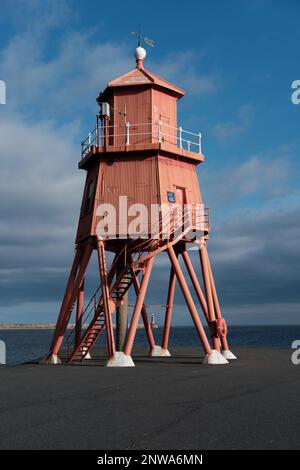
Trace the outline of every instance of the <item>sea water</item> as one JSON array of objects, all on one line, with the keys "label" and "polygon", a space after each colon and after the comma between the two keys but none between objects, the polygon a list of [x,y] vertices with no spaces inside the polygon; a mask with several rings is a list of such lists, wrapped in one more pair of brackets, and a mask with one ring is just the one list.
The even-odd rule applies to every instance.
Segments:
[{"label": "sea water", "polygon": [[[20,330],[0,330],[0,340],[4,341],[6,345],[6,357],[7,365],[14,365],[34,360],[43,356],[48,352],[51,339],[53,334],[53,330],[44,329]],[[230,326],[228,338],[231,347],[238,346],[257,346],[290,348],[293,341],[300,338],[300,325],[291,325],[287,326]],[[172,327],[170,337],[170,349],[176,346],[180,347],[195,346],[199,345],[199,338],[194,328],[190,327]],[[138,346],[147,345],[144,329],[137,330],[136,343]],[[154,333],[157,345],[159,344],[162,336],[162,328],[155,328]],[[99,345],[105,346],[105,335],[101,335]]]}]

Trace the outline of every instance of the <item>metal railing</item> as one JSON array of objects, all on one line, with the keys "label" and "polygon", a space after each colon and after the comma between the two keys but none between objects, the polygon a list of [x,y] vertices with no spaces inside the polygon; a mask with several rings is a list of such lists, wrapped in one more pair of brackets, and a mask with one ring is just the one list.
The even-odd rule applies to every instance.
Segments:
[{"label": "metal railing", "polygon": [[142,144],[158,142],[159,143],[168,143],[174,145],[178,148],[183,149],[197,153],[202,155],[202,134],[190,132],[185,130],[181,127],[177,127],[171,126],[160,121],[134,124],[129,122],[117,125],[100,125],[97,118],[97,123],[94,129],[90,132],[85,140],[81,142],[81,154],[82,158],[88,155],[94,146],[99,149],[111,146],[128,146],[134,144]]},{"label": "metal railing", "polygon": [[[102,199],[96,199],[96,219],[97,235],[109,239],[131,239],[135,240],[140,239],[144,240],[143,243],[153,240],[165,240],[170,238],[175,226],[177,230],[183,229],[187,224],[191,225],[192,229],[197,231],[206,232],[210,232],[210,209],[202,203],[187,203],[182,206],[177,203],[162,203],[159,207],[155,203],[153,209],[140,203],[140,210],[143,210],[144,225],[139,226],[137,231],[130,227],[131,221],[127,215],[122,223],[115,214],[120,214],[121,209],[117,202],[115,206],[115,210],[110,220],[106,205]],[[103,219],[105,221],[104,225],[100,224]],[[130,210],[130,205],[127,209]]]}]

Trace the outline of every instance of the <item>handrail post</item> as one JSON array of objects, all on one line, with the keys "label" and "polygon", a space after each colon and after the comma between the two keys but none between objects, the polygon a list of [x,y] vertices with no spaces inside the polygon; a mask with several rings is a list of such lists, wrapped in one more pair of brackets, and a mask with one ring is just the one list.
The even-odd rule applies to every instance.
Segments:
[{"label": "handrail post", "polygon": [[210,229],[210,208],[207,207],[206,209],[207,217],[207,227],[209,231]]},{"label": "handrail post", "polygon": [[100,121],[99,132],[99,142],[102,148],[104,145],[104,134],[102,120]]},{"label": "handrail post", "polygon": [[[107,115],[105,115],[104,118],[104,144],[106,148],[109,144],[109,119]],[[115,138],[114,134],[113,133],[113,143]],[[114,132],[114,129],[113,130]]]},{"label": "handrail post", "polygon": [[158,135],[158,143],[162,143],[161,127],[161,121],[159,120],[157,121]]},{"label": "handrail post", "polygon": [[202,135],[200,131],[198,134],[198,142],[199,150],[199,154],[202,154]]},{"label": "handrail post", "polygon": [[100,138],[101,146],[104,147],[105,145],[105,123],[102,118],[100,121]]},{"label": "handrail post", "polygon": [[126,140],[125,145],[129,145],[130,143],[130,123],[128,122],[127,121],[125,125],[126,127]]},{"label": "handrail post", "polygon": [[99,147],[99,117],[97,113],[96,118],[96,145],[98,149]]},{"label": "handrail post", "polygon": [[180,125],[179,130],[179,148],[182,149],[182,128]]},{"label": "handrail post", "polygon": [[91,136],[91,132],[89,132],[88,136],[88,140],[89,152],[91,148],[91,140],[92,140]]},{"label": "handrail post", "polygon": [[190,147],[191,143],[189,140],[187,143],[188,147],[188,151],[190,151]]}]

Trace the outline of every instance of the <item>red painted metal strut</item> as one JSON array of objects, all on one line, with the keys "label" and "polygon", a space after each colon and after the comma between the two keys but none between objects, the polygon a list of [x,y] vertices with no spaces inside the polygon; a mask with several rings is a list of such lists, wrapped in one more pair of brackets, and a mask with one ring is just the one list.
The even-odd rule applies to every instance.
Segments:
[{"label": "red painted metal strut", "polygon": [[166,309],[164,327],[163,334],[163,338],[161,348],[168,350],[170,331],[171,323],[173,307],[175,291],[176,283],[176,276],[173,267],[171,267],[170,274],[168,293],[167,301],[167,305]]},{"label": "red painted metal strut", "polygon": [[131,353],[138,325],[140,315],[143,308],[146,293],[151,273],[154,261],[154,256],[145,262],[145,271],[141,283],[139,295],[138,295],[133,313],[132,318],[125,345],[124,350],[125,355],[131,355]]},{"label": "red painted metal strut", "polygon": [[170,260],[175,272],[180,286],[188,307],[201,342],[203,346],[205,353],[209,355],[212,351],[197,311],[194,302],[183,274],[179,263],[175,253],[173,247],[169,246],[167,250]]}]

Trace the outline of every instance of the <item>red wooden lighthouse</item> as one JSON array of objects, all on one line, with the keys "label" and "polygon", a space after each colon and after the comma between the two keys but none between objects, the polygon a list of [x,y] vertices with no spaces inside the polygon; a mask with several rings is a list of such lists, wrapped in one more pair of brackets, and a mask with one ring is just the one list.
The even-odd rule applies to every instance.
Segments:
[{"label": "red wooden lighthouse", "polygon": [[[76,236],[75,254],[50,349],[46,362],[60,363],[59,353],[73,310],[77,311],[74,331],[66,333],[73,340],[68,350],[67,362],[82,361],[88,358],[97,341],[106,338],[108,354],[107,366],[134,366],[131,354],[140,317],[142,317],[152,356],[171,356],[168,348],[175,287],[178,282],[204,350],[206,364],[224,364],[235,357],[229,350],[226,338],[227,328],[221,312],[207,250],[210,227],[208,209],[204,207],[195,168],[204,161],[201,146],[201,134],[184,131],[177,123],[177,102],[184,94],[183,90],[145,69],[144,62],[146,51],[139,45],[135,52],[136,68],[110,82],[97,99],[100,109],[95,128],[82,144],[82,157],[78,167],[86,172],[86,180]],[[155,259],[161,252],[167,252],[170,263],[170,274],[165,286],[168,291],[162,345],[156,345],[145,303],[145,298]],[[135,303],[124,346],[121,351],[116,351],[114,327],[114,313],[131,287],[135,294]],[[86,272],[93,252],[97,254],[99,269],[99,285],[89,302],[84,302],[84,289]],[[203,320],[208,324],[210,333],[208,338],[179,262],[181,256],[184,262],[201,306]],[[203,281],[199,282],[188,252],[191,247],[198,251]],[[107,252],[113,253],[111,264],[107,262]]]}]

